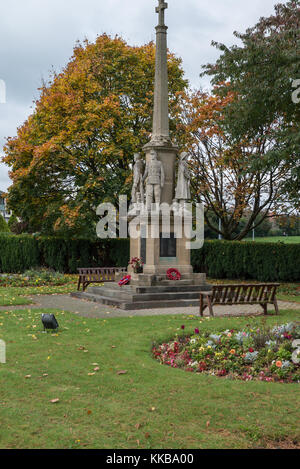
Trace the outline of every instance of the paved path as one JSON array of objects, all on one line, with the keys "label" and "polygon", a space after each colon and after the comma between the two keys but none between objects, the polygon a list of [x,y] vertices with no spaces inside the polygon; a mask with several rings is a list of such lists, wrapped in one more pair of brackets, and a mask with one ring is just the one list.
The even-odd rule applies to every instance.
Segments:
[{"label": "paved path", "polygon": [[[74,298],[69,295],[58,295],[35,295],[28,298],[32,298],[32,305],[18,306],[4,306],[0,307],[0,311],[6,311],[20,309],[52,309],[69,311],[82,316],[100,318],[115,317],[161,315],[199,314],[199,307],[193,307],[167,308],[155,309],[133,310],[127,311],[121,310],[114,307],[95,303],[90,301]],[[214,306],[214,312],[216,316],[234,316],[262,314],[261,306],[253,305],[238,306]],[[279,301],[279,309],[284,310],[300,310],[300,304],[296,303]],[[270,312],[274,310],[272,305],[269,305],[268,308]],[[209,315],[206,309],[205,315]]]}]

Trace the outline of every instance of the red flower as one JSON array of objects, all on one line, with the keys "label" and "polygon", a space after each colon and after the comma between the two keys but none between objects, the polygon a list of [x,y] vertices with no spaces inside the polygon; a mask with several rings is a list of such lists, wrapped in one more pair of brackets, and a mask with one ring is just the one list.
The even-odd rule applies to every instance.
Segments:
[{"label": "red flower", "polygon": [[124,276],[119,282],[118,285],[121,286],[125,285],[129,283],[131,279],[131,276],[130,275],[126,275],[128,276]]},{"label": "red flower", "polygon": [[200,334],[200,332],[198,328],[195,329],[195,334]]},{"label": "red flower", "polygon": [[205,371],[207,368],[207,366],[205,362],[200,362],[198,367],[198,371],[201,372]]},{"label": "red flower", "polygon": [[179,280],[181,279],[181,275],[179,271],[178,270],[174,268],[169,268],[167,272],[167,276],[169,280]]},{"label": "red flower", "polygon": [[184,324],[183,326],[182,324],[181,329],[184,330],[185,328]]},{"label": "red flower", "polygon": [[249,348],[249,352],[252,353],[254,352],[254,349],[253,348]]}]

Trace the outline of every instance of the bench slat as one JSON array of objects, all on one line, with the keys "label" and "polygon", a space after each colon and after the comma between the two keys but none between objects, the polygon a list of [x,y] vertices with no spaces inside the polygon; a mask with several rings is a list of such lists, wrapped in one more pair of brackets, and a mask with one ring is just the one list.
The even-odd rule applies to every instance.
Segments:
[{"label": "bench slat", "polygon": [[223,285],[212,285],[212,292],[202,292],[200,295],[200,314],[202,315],[205,308],[209,306],[210,310],[210,314],[213,314],[212,306],[216,304],[223,305],[234,305],[255,304],[259,304],[263,307],[265,315],[267,312],[267,304],[269,303],[274,305],[276,313],[278,315],[278,306],[276,296],[277,289],[281,284],[235,284]]},{"label": "bench slat", "polygon": [[94,268],[79,268],[77,269],[79,273],[78,290],[80,290],[80,285],[83,284],[83,292],[89,284],[93,283],[97,283],[114,282],[115,278],[115,274],[118,272],[126,272],[128,268],[124,267],[105,267],[101,268],[98,267]]}]

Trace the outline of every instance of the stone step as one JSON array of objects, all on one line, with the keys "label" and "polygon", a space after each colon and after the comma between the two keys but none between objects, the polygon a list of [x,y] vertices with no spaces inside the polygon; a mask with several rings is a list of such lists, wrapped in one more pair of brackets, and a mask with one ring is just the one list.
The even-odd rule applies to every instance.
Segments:
[{"label": "stone step", "polygon": [[160,309],[160,308],[183,307],[190,307],[199,305],[199,300],[190,300],[184,299],[170,300],[166,300],[146,301],[148,302],[143,301],[135,302],[125,301],[121,299],[97,295],[92,294],[83,292],[75,292],[70,295],[77,298],[89,300],[97,303],[115,306],[123,310],[153,309],[155,308]]},{"label": "stone step", "polygon": [[97,296],[97,295],[112,298],[117,298],[121,300],[129,301],[133,303],[140,302],[144,302],[164,300],[179,300],[184,299],[188,300],[192,299],[199,300],[199,291],[185,291],[157,292],[157,290],[150,293],[138,293],[134,291],[130,290],[124,290],[120,289],[117,293],[116,290],[107,286],[103,287],[96,290],[88,290],[88,293]]},{"label": "stone step", "polygon": [[118,284],[111,283],[105,285],[102,287],[89,287],[88,292],[95,294],[101,294],[104,288],[111,290],[113,290],[115,294],[119,294],[125,292],[129,294],[164,293],[196,292],[205,291],[211,290],[211,286],[207,284],[205,285],[194,285],[188,284],[189,285],[184,285],[152,286],[146,287],[136,286],[132,286],[126,285],[122,287],[119,287]]}]

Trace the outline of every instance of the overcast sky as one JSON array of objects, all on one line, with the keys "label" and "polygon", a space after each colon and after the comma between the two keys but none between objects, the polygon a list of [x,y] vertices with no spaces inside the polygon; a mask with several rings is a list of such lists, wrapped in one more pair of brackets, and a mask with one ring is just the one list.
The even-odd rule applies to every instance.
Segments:
[{"label": "overcast sky", "polygon": [[[121,35],[131,45],[140,45],[155,39],[155,27],[157,23],[155,11],[157,0],[12,0],[7,1],[1,0],[0,35],[0,80],[5,80],[7,92],[6,104],[0,104],[0,155],[6,137],[15,135],[17,129],[32,111],[32,102],[37,97],[42,78],[47,78],[52,65],[57,72],[63,67],[71,56],[75,42],[86,37],[92,41],[100,34]],[[236,30],[243,32],[246,28],[255,24],[261,16],[269,16],[274,10],[277,0],[167,0],[169,5],[166,15],[166,21],[169,28],[168,44],[170,49],[182,58],[185,72],[192,85],[205,87],[207,83],[199,78],[202,64],[214,61],[218,56],[217,50],[211,46],[211,41],[215,40],[230,45],[236,42],[232,32]],[[10,184],[7,167],[0,164],[0,190],[6,190]]]}]

